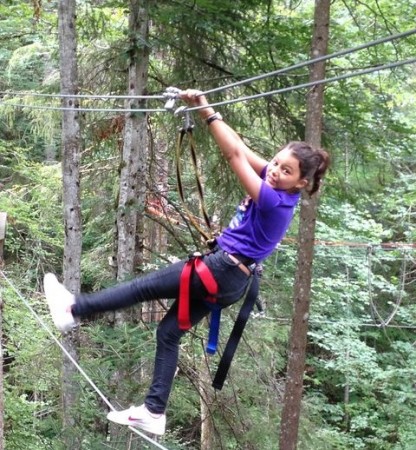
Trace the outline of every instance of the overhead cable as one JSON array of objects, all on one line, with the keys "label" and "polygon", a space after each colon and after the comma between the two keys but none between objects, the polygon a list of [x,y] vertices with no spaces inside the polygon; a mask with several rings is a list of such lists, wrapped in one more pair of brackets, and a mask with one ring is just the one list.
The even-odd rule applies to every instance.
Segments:
[{"label": "overhead cable", "polygon": [[[200,95],[206,95],[242,85],[248,84],[252,82],[257,81],[270,77],[278,75],[323,61],[343,56],[368,48],[398,39],[405,38],[416,33],[416,28],[410,30],[381,38],[361,45],[338,51],[328,55],[323,55],[319,57],[305,61],[274,71],[249,78],[233,83],[205,91]],[[4,91],[0,91],[0,96],[5,95],[22,96],[29,95],[34,97],[67,98],[94,99],[165,99],[166,95],[118,95],[96,94],[63,94],[59,93],[53,94],[24,92]]]},{"label": "overhead cable", "polygon": [[265,97],[288,92],[299,89],[301,89],[342,80],[375,72],[415,63],[416,62],[416,58],[408,59],[374,67],[351,73],[323,79],[278,89],[264,93],[240,97],[235,99],[212,103],[203,106],[187,107],[183,109],[183,112],[188,111],[193,111],[211,107],[227,105]]},{"label": "overhead cable", "polygon": [[101,100],[110,99],[165,99],[165,95],[117,95],[95,94],[64,94],[58,93],[54,94],[42,93],[23,92],[9,91],[0,91],[0,95],[26,96],[40,97],[59,98],[69,98],[92,99],[103,99]]},{"label": "overhead cable", "polygon": [[59,107],[36,105],[9,103],[0,102],[0,106],[7,106],[24,109],[25,108],[41,110],[62,111],[87,112],[128,112],[135,113],[140,112],[145,113],[166,112],[166,109],[160,108],[153,108],[155,109],[148,108],[144,108],[138,109],[134,108],[130,109],[124,108],[96,108],[74,107]]},{"label": "overhead cable", "polygon": [[[330,83],[354,77],[361,76],[375,72],[398,67],[416,63],[416,57],[411,59],[403,60],[377,66],[350,73],[328,78],[308,82],[275,90],[249,96],[237,97],[239,98],[208,104],[203,106],[185,107],[181,110],[181,114],[187,111],[194,111],[211,107],[227,105],[257,99],[301,89],[312,87],[323,84]],[[85,112],[128,112],[132,113],[139,112],[166,112],[166,109],[161,108],[157,109],[137,109],[133,108],[129,109],[121,108],[117,109],[103,108],[76,108],[54,107],[35,105],[29,105],[9,103],[4,103],[0,102],[0,106],[5,105],[15,107],[49,110],[67,110]]]},{"label": "overhead cable", "polygon": [[300,68],[333,58],[342,56],[374,46],[391,41],[396,39],[403,38],[416,33],[416,28],[408,31],[378,39],[365,44],[336,52],[329,55],[325,55],[309,60],[284,68],[264,74],[246,79],[223,86],[211,89],[204,92],[200,95],[207,95],[215,92],[219,92],[223,90],[246,84],[284,73],[296,69]]},{"label": "overhead cable", "polygon": [[[398,61],[391,63],[377,66],[351,73],[309,82],[249,96],[245,96],[230,100],[213,103],[203,106],[182,108],[182,112],[203,109],[208,107],[221,106],[251,100],[288,92],[299,89],[316,86],[321,84],[334,82],[353,77],[365,75],[374,72],[393,68],[416,62],[416,57],[411,59]],[[245,84],[283,73],[298,68],[313,64],[317,62],[351,53],[366,48],[410,35],[416,33],[416,28],[405,32],[390,36],[356,47],[337,52],[330,55],[326,55],[265,74],[243,80],[239,82],[212,89],[201,93],[201,95],[206,95],[240,85]],[[85,108],[81,107],[77,108],[59,107],[35,105],[30,105],[0,102],[0,106],[5,105],[20,108],[28,108],[44,110],[76,110],[82,112],[159,112],[166,112],[166,108]],[[54,96],[88,98],[151,98],[166,99],[166,95],[152,96],[105,96],[95,95],[91,96],[85,95],[57,94],[31,94],[38,96]]]}]

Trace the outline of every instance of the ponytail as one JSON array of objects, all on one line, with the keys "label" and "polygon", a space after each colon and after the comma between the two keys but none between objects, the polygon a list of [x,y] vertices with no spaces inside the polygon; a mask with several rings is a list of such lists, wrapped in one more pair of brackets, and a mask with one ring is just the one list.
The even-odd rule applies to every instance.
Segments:
[{"label": "ponytail", "polygon": [[314,174],[311,187],[308,191],[311,195],[318,191],[320,187],[322,179],[326,172],[330,164],[330,159],[329,155],[325,150],[321,149],[317,149],[316,152],[320,158],[320,162]]},{"label": "ponytail", "polygon": [[307,192],[311,195],[318,191],[321,185],[321,181],[327,170],[330,164],[330,158],[328,153],[322,149],[313,147],[308,143],[300,141],[293,141],[286,146],[299,161],[300,172],[301,178],[306,179],[308,182]]}]

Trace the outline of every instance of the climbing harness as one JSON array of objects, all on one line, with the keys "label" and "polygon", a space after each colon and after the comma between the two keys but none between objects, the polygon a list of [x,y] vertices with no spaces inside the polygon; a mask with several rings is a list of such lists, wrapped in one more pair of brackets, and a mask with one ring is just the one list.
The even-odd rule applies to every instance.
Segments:
[{"label": "climbing harness", "polygon": [[208,266],[204,262],[200,253],[197,252],[189,256],[182,271],[180,283],[178,317],[179,328],[183,330],[189,330],[192,326],[190,319],[190,288],[191,278],[194,271],[196,272],[208,293],[205,300],[211,312],[210,328],[208,342],[206,349],[207,353],[212,354],[216,352],[218,340],[221,312],[221,307],[216,303],[216,299],[218,292],[218,285],[213,275]]},{"label": "climbing harness", "polygon": [[[189,220],[205,241],[211,240],[211,223],[205,205],[203,189],[198,170],[195,140],[193,134],[194,125],[187,107],[182,106],[175,109],[175,103],[181,92],[181,90],[175,87],[168,87],[163,95],[166,99],[165,108],[168,111],[173,112],[175,116],[182,116],[183,123],[178,132],[176,147],[176,175],[178,192],[185,211]],[[206,225],[209,231],[208,233],[204,231],[194,214],[190,211],[186,204],[184,190],[182,180],[181,160],[183,151],[183,145],[185,140],[185,136],[187,137],[191,159],[193,165],[201,211]]]},{"label": "climbing harness", "polygon": [[[218,285],[210,269],[203,261],[203,256],[198,251],[188,257],[181,274],[179,294],[178,317],[179,328],[183,330],[189,330],[192,326],[190,319],[190,288],[191,278],[194,271],[198,275],[208,294],[205,301],[211,313],[208,341],[206,348],[207,354],[214,355],[217,349],[222,307],[216,303],[216,298],[218,291]],[[239,266],[242,265],[250,271],[250,277],[246,291],[243,296],[244,300],[220,361],[212,386],[217,390],[221,390],[222,388],[234,355],[240,340],[246,324],[252,310],[258,293],[258,282],[254,263],[250,265],[240,262]],[[205,254],[213,252],[221,251],[218,246]]]},{"label": "climbing harness", "polygon": [[243,303],[240,310],[221,358],[212,385],[216,390],[221,390],[229,370],[234,355],[249,317],[254,305],[258,291],[258,280],[256,274],[253,273],[245,294]]}]

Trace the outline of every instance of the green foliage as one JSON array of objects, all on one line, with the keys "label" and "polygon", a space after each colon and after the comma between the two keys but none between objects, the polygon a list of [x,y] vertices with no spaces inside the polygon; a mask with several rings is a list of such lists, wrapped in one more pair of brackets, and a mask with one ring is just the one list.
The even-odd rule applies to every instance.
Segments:
[{"label": "green foliage", "polygon": [[[5,418],[7,425],[5,432],[6,441],[10,448],[24,448],[30,441],[30,448],[36,449],[53,448],[53,440],[56,433],[56,414],[59,396],[59,387],[56,383],[59,379],[59,352],[50,340],[43,329],[24,303],[25,300],[34,310],[38,311],[41,319],[47,323],[45,303],[35,293],[23,300],[13,291],[8,287],[2,286],[0,292],[4,304],[3,317],[3,333],[7,338],[3,343],[4,370],[5,374],[4,380]],[[26,276],[22,276],[21,283],[17,288],[30,283]]]},{"label": "green foliage", "polygon": [[[326,87],[323,143],[330,151],[334,163],[324,185],[319,214],[306,373],[304,407],[299,436],[299,449],[322,449],[411,450],[416,446],[414,378],[415,354],[412,330],[416,318],[413,249],[385,251],[385,242],[413,243],[415,239],[415,111],[413,66],[331,84]],[[39,16],[30,2],[0,4],[0,91],[25,91],[25,96],[3,95],[0,111],[0,211],[7,211],[9,219],[5,253],[7,270],[23,292],[37,291],[44,271],[61,272],[63,236],[60,169],[57,163],[44,163],[59,158],[60,113],[34,109],[30,106],[59,106],[59,100],[30,94],[59,92],[56,2],[43,3]],[[151,1],[149,92],[160,94],[168,85],[208,89],[308,60],[312,22],[313,2],[267,2],[260,0],[214,2],[199,0],[192,2]],[[288,329],[292,308],[293,277],[296,265],[297,216],[286,241],[266,263],[261,292],[267,303],[267,320],[250,322],[238,351],[227,384],[212,403],[217,449],[275,449],[284,383]],[[7,370],[5,383],[7,448],[59,448],[62,435],[59,376],[60,355],[12,293],[2,290],[6,302],[5,323]],[[113,229],[117,191],[121,132],[114,131],[118,113],[86,113],[83,117],[82,203],[83,223],[82,284],[87,291],[112,284]],[[112,328],[83,324],[80,363],[104,391],[125,406],[143,397],[150,378],[154,346],[154,327]],[[80,92],[125,94],[126,70],[130,47],[125,3],[110,1],[77,4]],[[225,118],[241,133],[248,144],[268,158],[285,140],[303,138],[305,113],[305,90],[220,108]],[[357,3],[349,0],[331,5],[330,52],[336,51],[414,27],[416,10],[412,2],[384,0]],[[169,432],[165,439],[169,448],[199,448],[200,403],[197,380],[203,355],[200,340],[206,336],[206,327],[198,327],[196,337],[188,336],[182,342],[181,365],[169,406]],[[206,201],[209,213],[217,216],[220,227],[226,225],[242,193],[201,123],[196,120],[195,134]],[[332,76],[414,56],[415,38],[411,37],[328,62],[327,75]],[[79,376],[81,420],[75,434],[82,436],[83,448],[103,449],[105,407]],[[307,68],[211,95],[209,100],[218,101],[269,91],[307,81]],[[172,174],[177,117],[152,115],[148,125],[156,142],[169,143],[166,157]],[[180,255],[199,244],[186,232],[169,234],[168,251]],[[191,206],[198,212],[193,175],[185,153],[184,174]],[[82,106],[123,107],[121,100],[82,99]],[[236,311],[233,307],[223,318],[222,341],[228,337]],[[173,207],[180,209],[173,175],[165,194]],[[28,295],[37,311],[46,316],[45,307],[36,293]],[[115,385],[117,370],[126,372],[131,380],[122,386]],[[127,431],[120,440],[119,448],[127,448]],[[389,328],[373,326],[390,317]],[[160,265],[163,255],[156,255],[152,264]],[[218,360],[214,357],[209,365],[213,373]],[[16,109],[11,103],[26,105]]]},{"label": "green foliage", "polygon": [[[376,327],[375,323],[390,318],[402,325],[414,323],[413,308],[406,299],[406,287],[401,281],[406,273],[406,265],[397,260],[408,258],[407,251],[388,253],[375,247],[360,248],[359,242],[376,242],[390,237],[381,224],[371,219],[369,213],[361,214],[349,205],[337,209],[339,215],[335,222],[336,228],[330,226],[335,208],[332,212],[323,205],[321,212],[329,221],[327,226],[317,228],[334,241],[353,240],[358,246],[350,249],[318,247],[315,263],[314,296],[312,307],[311,328],[309,335],[311,350],[308,363],[309,370],[308,381],[310,389],[307,401],[317,413],[332,430],[326,429],[326,439],[334,442],[333,448],[391,449],[402,443],[401,420],[397,422],[391,418],[401,409],[400,416],[414,416],[412,411],[414,400],[409,383],[403,379],[398,384],[399,392],[390,391],[391,396],[385,397],[384,392],[389,390],[384,382],[388,378],[391,385],[395,384],[390,377],[401,376],[403,363],[406,368],[412,367],[399,357],[394,345],[400,341],[409,351],[408,358],[416,357],[411,345],[411,333],[401,332],[398,342],[395,328],[383,330]],[[315,401],[317,392],[323,394],[321,407]],[[403,314],[394,314],[398,303]],[[326,276],[328,264],[332,264],[330,276]],[[405,439],[411,442],[414,437],[408,435]]]},{"label": "green foliage", "polygon": [[[63,234],[61,195],[61,183],[60,166],[56,164],[52,165],[38,163],[30,161],[25,150],[16,148],[12,150],[7,147],[0,147],[0,154],[5,164],[2,168],[9,180],[7,185],[0,193],[0,210],[8,212],[8,225],[6,247],[6,260],[14,261],[29,268],[34,258],[37,262],[35,266],[42,268],[45,272],[59,265],[58,261],[62,254]],[[13,167],[13,172],[9,171]]]},{"label": "green foliage", "polygon": [[[12,82],[15,90],[23,90],[36,88],[41,83],[43,79],[45,68],[45,64],[44,60],[47,55],[43,46],[41,43],[34,43],[18,49],[10,56],[7,73],[8,81],[11,86]],[[15,82],[19,79],[19,83]]]}]

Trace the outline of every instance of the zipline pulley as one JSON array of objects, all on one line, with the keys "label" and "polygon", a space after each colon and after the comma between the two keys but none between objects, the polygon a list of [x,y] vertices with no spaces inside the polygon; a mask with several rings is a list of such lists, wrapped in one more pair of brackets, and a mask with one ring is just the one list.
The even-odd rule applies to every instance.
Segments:
[{"label": "zipline pulley", "polygon": [[164,106],[167,111],[173,111],[175,106],[176,99],[178,98],[181,91],[179,88],[173,87],[168,87],[164,93],[163,94],[163,98],[164,96],[167,100]]}]

